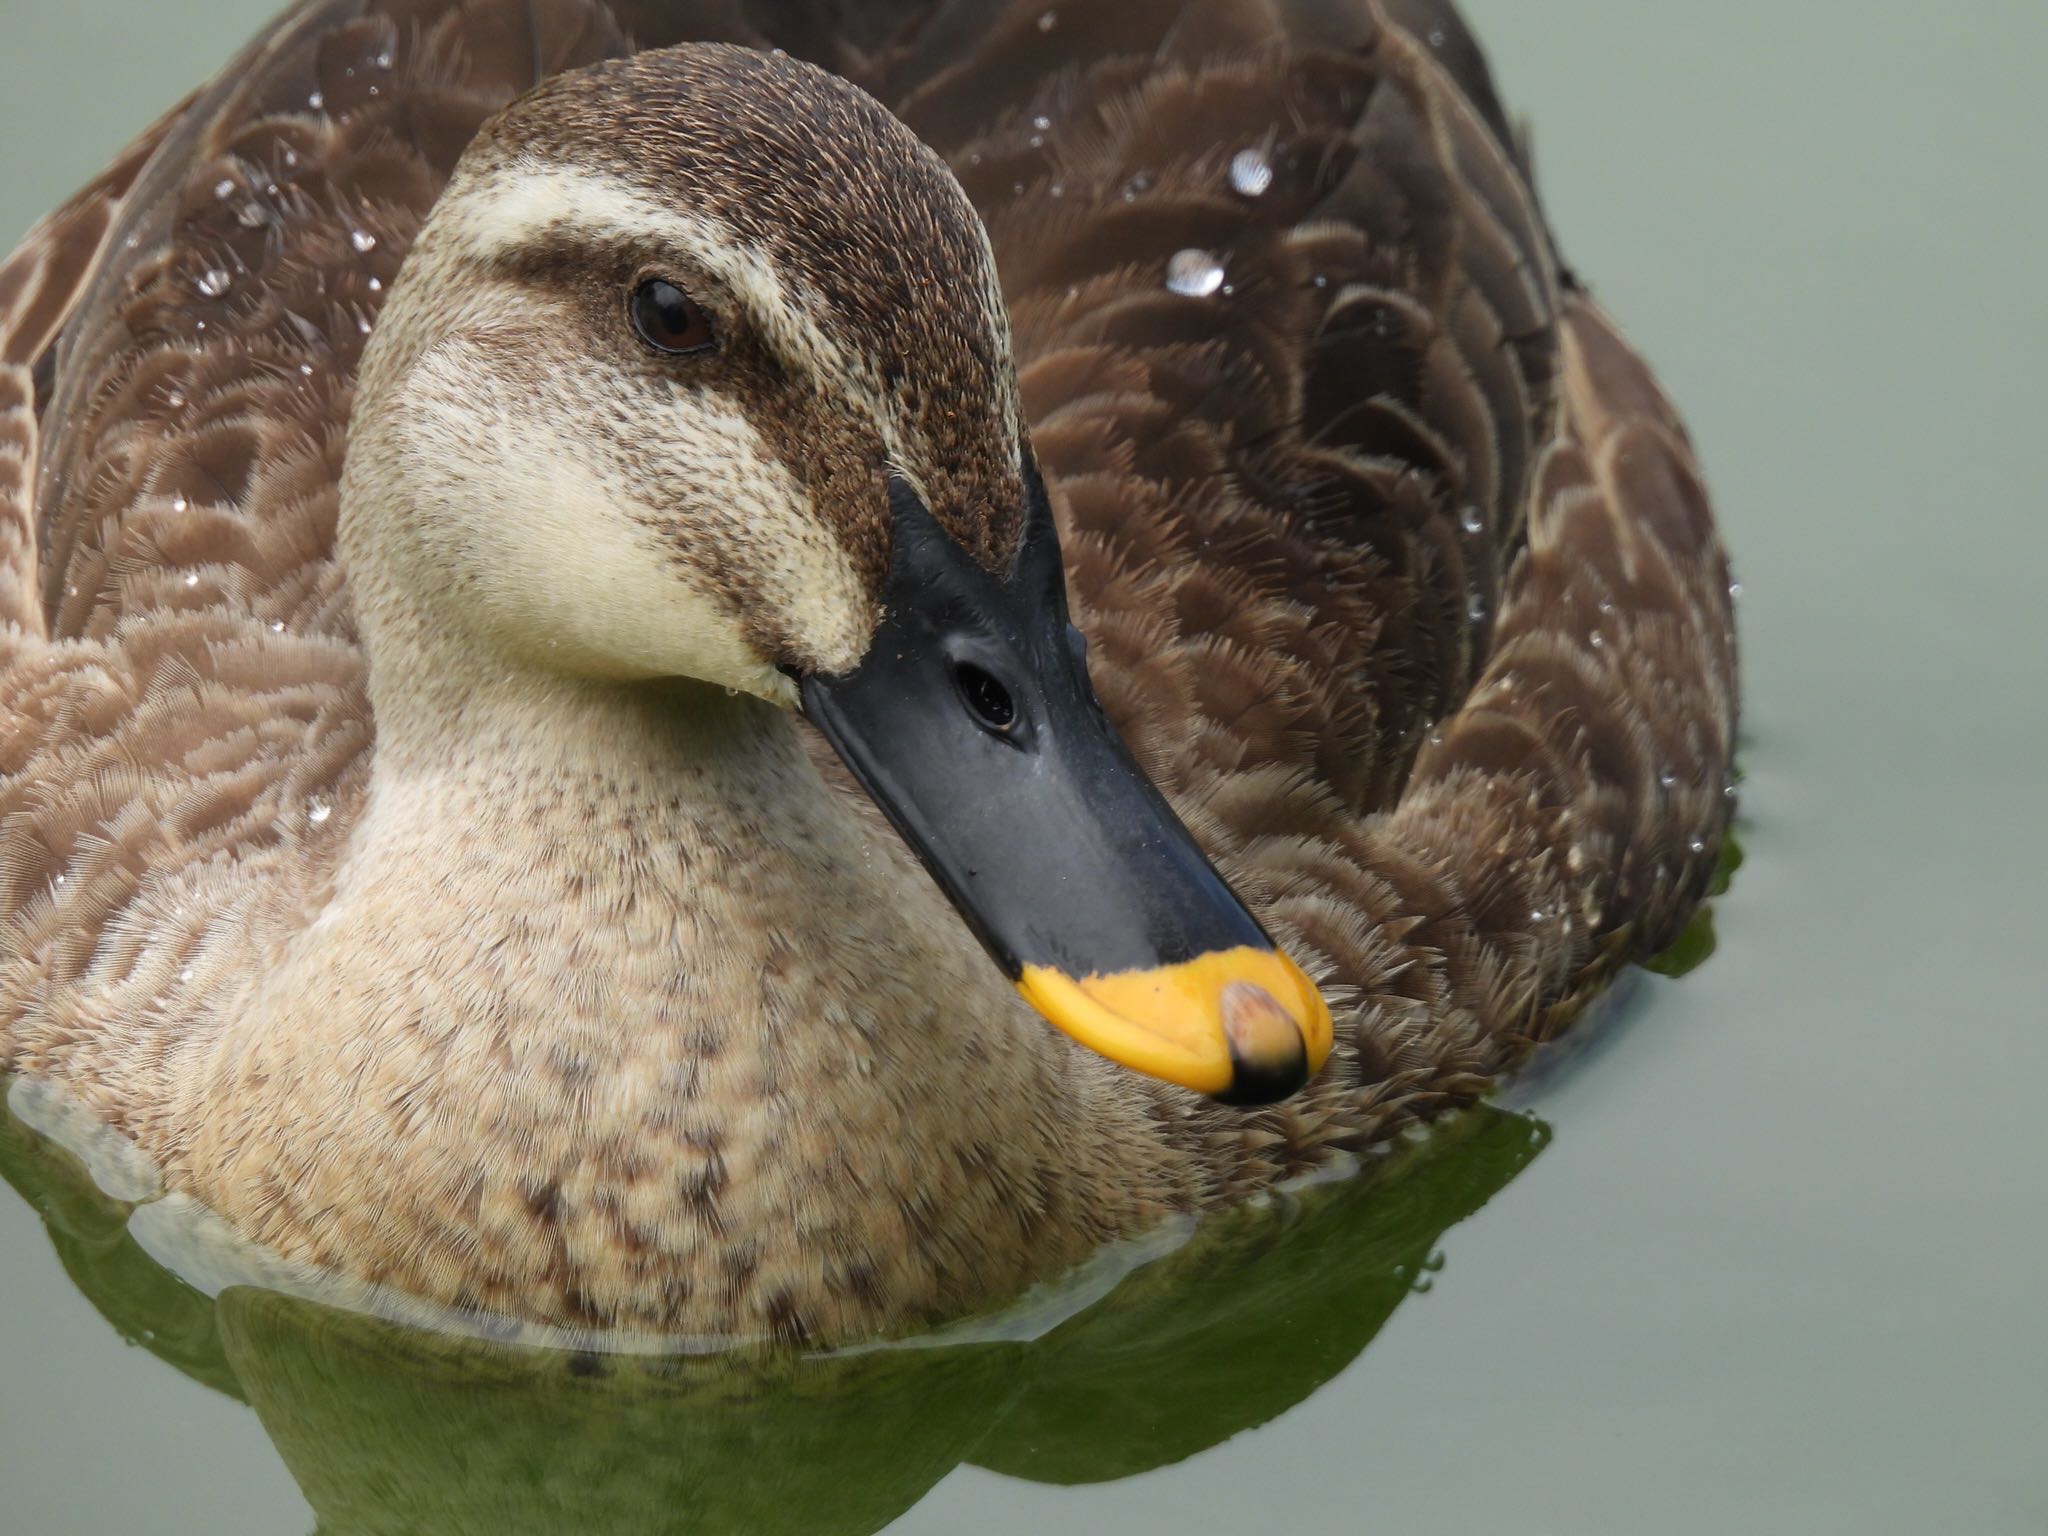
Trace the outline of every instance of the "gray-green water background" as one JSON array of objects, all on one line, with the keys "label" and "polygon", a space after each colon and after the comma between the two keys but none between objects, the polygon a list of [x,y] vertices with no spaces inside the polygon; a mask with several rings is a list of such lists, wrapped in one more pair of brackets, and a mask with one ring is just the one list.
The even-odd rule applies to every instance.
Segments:
[{"label": "gray-green water background", "polygon": [[[1719,913],[1720,954],[1684,982],[1645,981],[1598,1049],[1532,1098],[1556,1140],[1503,1194],[1446,1238],[1448,1266],[1341,1376],[1292,1413],[1177,1466],[1107,1486],[1065,1491],[962,1468],[891,1529],[900,1532],[1212,1532],[1284,1523],[1308,1530],[1607,1532],[2038,1532],[2048,1528],[2048,1320],[2045,1316],[2048,1018],[2038,966],[2048,838],[2038,801],[2048,743],[2048,496],[2043,492],[2048,220],[2048,8],[2018,0],[1812,0],[1691,7],[1626,0],[1467,0],[1513,109],[1533,119],[1542,183],[1568,256],[1642,344],[1689,415],[1745,587],[1747,867]],[[122,1342],[68,1284],[33,1213],[0,1190],[0,1530],[18,1536],[127,1531],[304,1536],[313,1518],[253,1415]],[[270,0],[0,2],[0,247],[93,173],[130,134],[221,63],[272,8]]]}]

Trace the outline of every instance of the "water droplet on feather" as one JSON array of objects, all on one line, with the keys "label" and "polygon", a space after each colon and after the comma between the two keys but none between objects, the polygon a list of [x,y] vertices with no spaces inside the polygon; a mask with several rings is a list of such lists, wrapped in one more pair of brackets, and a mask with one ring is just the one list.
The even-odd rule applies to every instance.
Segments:
[{"label": "water droplet on feather", "polygon": [[1274,169],[1263,150],[1250,148],[1238,152],[1230,162],[1229,179],[1233,190],[1244,197],[1255,198],[1263,195],[1271,186],[1274,179]]},{"label": "water droplet on feather", "polygon": [[1215,295],[1224,285],[1225,271],[1221,262],[1211,252],[1190,248],[1178,252],[1169,260],[1166,273],[1166,285],[1170,290],[1186,296],[1207,297]]}]

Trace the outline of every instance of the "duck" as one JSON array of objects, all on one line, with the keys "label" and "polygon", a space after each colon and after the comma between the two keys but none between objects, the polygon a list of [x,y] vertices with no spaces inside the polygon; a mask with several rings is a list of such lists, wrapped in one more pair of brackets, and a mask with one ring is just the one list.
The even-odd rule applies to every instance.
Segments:
[{"label": "duck", "polygon": [[1445,0],[302,0],[28,236],[0,272],[0,1062],[135,1148],[168,1192],[283,1260],[486,1317],[806,1344],[914,1331],[1012,1297],[1116,1241],[1338,1164],[1477,1103],[1622,971],[1675,940],[1709,888],[1730,826],[1738,688],[1731,577],[1693,447],[1656,377],[1562,261],[1475,39]]}]

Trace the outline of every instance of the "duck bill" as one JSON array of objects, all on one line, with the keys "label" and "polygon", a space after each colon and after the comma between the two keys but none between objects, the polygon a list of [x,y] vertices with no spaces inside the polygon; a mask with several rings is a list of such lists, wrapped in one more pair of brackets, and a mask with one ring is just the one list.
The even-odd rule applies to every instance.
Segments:
[{"label": "duck bill", "polygon": [[1040,1014],[1086,1046],[1137,1071],[1237,1104],[1270,1103],[1299,1090],[1331,1051],[1332,1019],[1314,984],[1266,935],[1136,764],[1097,703],[1066,607],[1064,578],[1048,505],[1032,475],[1025,537],[1008,574],[986,572],[941,528],[906,484],[892,485],[894,539],[883,621],[862,664],[846,676],[799,678],[803,708],[912,848],[990,953]]}]

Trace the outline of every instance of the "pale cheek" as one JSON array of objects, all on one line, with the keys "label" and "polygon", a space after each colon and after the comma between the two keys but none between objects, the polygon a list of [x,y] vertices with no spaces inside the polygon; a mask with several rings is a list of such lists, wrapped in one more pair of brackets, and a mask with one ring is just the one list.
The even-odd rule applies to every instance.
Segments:
[{"label": "pale cheek", "polygon": [[678,397],[661,414],[663,472],[653,507],[654,529],[676,558],[744,595],[748,613],[788,647],[827,671],[850,670],[863,654],[877,616],[861,580],[827,519],[803,484],[772,453],[744,415],[716,399],[700,395]]},{"label": "pale cheek", "polygon": [[422,496],[414,536],[439,604],[498,648],[551,667],[607,677],[689,676],[782,699],[788,683],[745,637],[752,631],[787,636],[790,647],[844,669],[858,660],[868,626],[862,592],[844,553],[812,515],[801,486],[768,452],[744,416],[703,395],[650,399],[641,385],[568,367],[552,371],[550,385],[517,387],[468,346],[450,342],[419,364],[407,386],[405,444],[409,478]]}]

